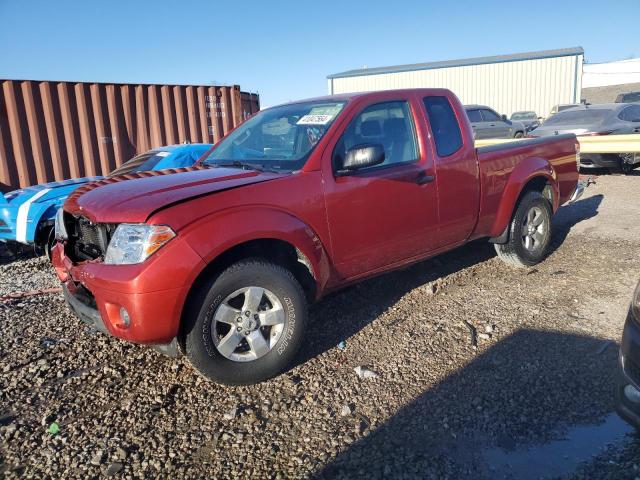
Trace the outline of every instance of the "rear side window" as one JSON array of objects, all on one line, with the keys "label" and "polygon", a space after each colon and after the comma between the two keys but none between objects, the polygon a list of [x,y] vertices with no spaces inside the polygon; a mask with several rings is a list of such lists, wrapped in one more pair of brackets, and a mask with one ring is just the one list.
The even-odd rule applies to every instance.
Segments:
[{"label": "rear side window", "polygon": [[454,112],[447,98],[443,96],[431,96],[423,99],[433,134],[437,152],[440,157],[446,157],[458,151],[462,146],[462,137],[460,127]]},{"label": "rear side window", "polygon": [[474,123],[478,122],[482,122],[482,118],[479,110],[467,110],[466,112],[470,122]]},{"label": "rear side window", "polygon": [[640,102],[640,92],[630,92],[632,93],[620,94],[618,102],[621,103],[625,103]]},{"label": "rear side window", "polygon": [[494,112],[490,110],[484,109],[482,110],[481,110],[484,121],[496,121],[500,120],[500,117]]},{"label": "rear side window", "polygon": [[633,122],[640,122],[640,106],[631,106],[626,108],[620,112],[619,117],[622,120]]}]

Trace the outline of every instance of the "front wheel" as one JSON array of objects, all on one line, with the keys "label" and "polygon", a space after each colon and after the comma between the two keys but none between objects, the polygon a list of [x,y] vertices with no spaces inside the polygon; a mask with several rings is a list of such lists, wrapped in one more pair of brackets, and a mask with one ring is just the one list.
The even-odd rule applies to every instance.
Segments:
[{"label": "front wheel", "polygon": [[520,131],[519,131],[515,133],[514,138],[519,139],[519,138],[523,138],[524,137],[524,133]]},{"label": "front wheel", "polygon": [[250,259],[236,263],[224,271],[211,283],[205,286],[194,300],[187,317],[185,345],[187,356],[196,369],[207,378],[228,385],[240,385],[257,383],[281,373],[292,361],[303,340],[307,317],[307,307],[304,292],[291,272],[280,266],[261,259]]},{"label": "front wheel", "polygon": [[552,225],[551,221],[552,211],[549,201],[539,192],[532,191],[525,194],[520,201],[509,226],[509,236],[506,244],[494,244],[498,257],[507,264],[518,267],[527,267],[537,264],[546,257],[551,239]]}]

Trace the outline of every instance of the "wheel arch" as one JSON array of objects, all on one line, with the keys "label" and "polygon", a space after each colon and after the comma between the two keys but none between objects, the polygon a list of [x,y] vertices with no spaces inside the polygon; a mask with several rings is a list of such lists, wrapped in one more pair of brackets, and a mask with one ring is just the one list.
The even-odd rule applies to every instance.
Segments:
[{"label": "wheel arch", "polygon": [[204,266],[194,279],[183,303],[178,334],[178,340],[184,349],[185,333],[184,328],[187,323],[187,315],[192,314],[191,307],[204,287],[215,279],[226,269],[233,264],[245,259],[254,258],[262,258],[288,269],[301,285],[308,302],[314,301],[319,293],[317,276],[309,259],[303,251],[290,242],[276,238],[257,238],[241,242],[225,250]]},{"label": "wheel arch", "polygon": [[274,209],[254,206],[254,207],[222,212],[192,226],[182,233],[187,243],[203,260],[199,271],[195,271],[189,282],[190,286],[182,306],[181,325],[193,299],[205,284],[215,278],[225,269],[232,264],[246,258],[256,257],[263,258],[289,269],[302,287],[308,300],[313,301],[321,296],[330,275],[329,258],[322,241],[315,231],[301,220],[288,212]]},{"label": "wheel arch", "polygon": [[491,231],[490,243],[505,243],[508,239],[509,224],[518,205],[524,195],[531,191],[539,191],[550,203],[552,212],[556,211],[559,205],[560,194],[555,171],[546,159],[539,158],[529,158],[518,164],[510,176],[509,180],[504,190],[496,216]]}]

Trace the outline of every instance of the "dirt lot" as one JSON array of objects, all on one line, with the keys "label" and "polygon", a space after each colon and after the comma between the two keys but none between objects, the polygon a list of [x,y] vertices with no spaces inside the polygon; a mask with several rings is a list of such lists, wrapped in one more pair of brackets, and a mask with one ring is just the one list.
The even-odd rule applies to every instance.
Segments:
[{"label": "dirt lot", "polygon": [[[85,478],[106,475],[124,478],[383,478],[634,478],[640,474],[640,443],[612,412],[618,344],[628,302],[640,271],[640,177],[602,176],[579,203],[561,209],[556,218],[553,254],[537,268],[520,271],[504,266],[486,243],[476,243],[403,271],[375,279],[331,296],[313,307],[309,341],[294,368],[278,378],[254,387],[226,388],[202,380],[184,360],[174,361],[147,349],[86,330],[67,310],[60,294],[47,294],[0,304],[0,476]],[[0,294],[57,286],[54,277],[44,259],[29,259],[0,266]],[[360,380],[353,369],[365,365],[379,377]],[[477,348],[472,345],[469,322],[478,333]],[[59,427],[58,434],[47,433],[54,421]],[[336,347],[344,339],[346,349]]]}]

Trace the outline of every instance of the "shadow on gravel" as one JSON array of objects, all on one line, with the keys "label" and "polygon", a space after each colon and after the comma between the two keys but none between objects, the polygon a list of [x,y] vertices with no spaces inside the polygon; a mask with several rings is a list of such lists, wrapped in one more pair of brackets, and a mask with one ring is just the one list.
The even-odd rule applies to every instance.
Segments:
[{"label": "shadow on gravel", "polygon": [[[518,479],[556,477],[572,473],[580,461],[587,461],[601,453],[607,444],[624,444],[630,428],[615,416],[606,416],[612,411],[617,367],[617,345],[592,337],[533,330],[520,330],[489,349],[461,370],[451,375],[404,407],[382,426],[351,446],[315,475],[317,479],[342,478],[510,478]],[[573,435],[571,428],[583,425]]]},{"label": "shadow on gravel", "polygon": [[581,222],[594,217],[598,215],[598,209],[604,198],[602,194],[592,196],[581,199],[572,204],[566,205],[559,208],[553,218],[553,237],[550,248],[550,253],[552,253],[562,245],[570,231],[575,225]]},{"label": "shadow on gravel", "polygon": [[400,298],[412,290],[455,272],[492,258],[496,255],[493,246],[482,239],[441,255],[400,270],[363,282],[330,295],[310,307],[310,323],[306,337],[306,342],[292,368],[313,358],[336,346],[340,341],[350,337],[358,332],[388,309],[396,304]]},{"label": "shadow on gravel", "polygon": [[34,248],[25,245],[25,246],[15,243],[10,245],[4,242],[0,242],[0,265],[8,264],[20,260],[24,260],[37,257]]},{"label": "shadow on gravel", "polygon": [[[369,280],[328,296],[320,302],[311,306],[309,331],[306,337],[307,341],[292,368],[305,362],[336,346],[340,341],[350,337],[365,327],[410,291],[458,271],[493,258],[495,254],[493,246],[484,240],[478,240],[467,245],[404,269]],[[560,208],[554,217],[554,230],[550,254],[561,246],[573,226],[596,215],[604,195],[595,195]]]}]

